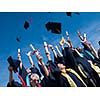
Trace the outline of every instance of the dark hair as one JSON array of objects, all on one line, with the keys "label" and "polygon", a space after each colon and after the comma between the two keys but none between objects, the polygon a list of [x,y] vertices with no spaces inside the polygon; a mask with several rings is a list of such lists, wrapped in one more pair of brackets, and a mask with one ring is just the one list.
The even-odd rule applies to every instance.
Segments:
[{"label": "dark hair", "polygon": [[34,74],[35,73],[39,75],[40,78],[41,76],[41,75],[39,71],[36,67],[32,68],[32,66],[30,69],[32,74]]},{"label": "dark hair", "polygon": [[54,58],[54,62],[56,65],[60,63],[64,64],[64,58],[59,56],[58,54],[56,59],[55,55]]}]

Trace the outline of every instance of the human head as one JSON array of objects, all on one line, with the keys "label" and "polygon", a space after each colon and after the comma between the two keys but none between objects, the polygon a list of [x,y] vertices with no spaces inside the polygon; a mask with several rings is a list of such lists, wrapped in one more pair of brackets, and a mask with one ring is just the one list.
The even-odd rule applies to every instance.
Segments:
[{"label": "human head", "polygon": [[65,69],[65,67],[63,63],[58,63],[57,65],[60,70]]},{"label": "human head", "polygon": [[64,69],[65,68],[64,64],[64,60],[62,56],[61,58],[58,54],[56,59],[55,55],[54,58],[54,62],[58,67],[60,70]]},{"label": "human head", "polygon": [[38,84],[39,80],[39,75],[35,73],[33,74],[31,74],[30,77],[30,83],[33,88],[34,86],[35,88],[36,84]]}]

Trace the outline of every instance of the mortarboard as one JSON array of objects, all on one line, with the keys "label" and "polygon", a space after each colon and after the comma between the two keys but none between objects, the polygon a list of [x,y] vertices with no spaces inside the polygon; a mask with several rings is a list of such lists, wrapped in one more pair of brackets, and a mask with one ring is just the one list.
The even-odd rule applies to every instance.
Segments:
[{"label": "mortarboard", "polygon": [[45,26],[48,31],[51,30],[52,33],[61,34],[61,23],[55,22],[47,22],[49,23],[45,24]]},{"label": "mortarboard", "polygon": [[18,72],[18,69],[17,69],[20,65],[20,61],[18,60],[13,59],[10,55],[7,60],[10,65],[11,67],[12,65],[13,70],[15,73]]},{"label": "mortarboard", "polygon": [[72,17],[72,13],[70,12],[66,12],[66,15]]},{"label": "mortarboard", "polygon": [[24,26],[25,29],[27,30],[29,27],[29,22],[27,21],[25,21]]},{"label": "mortarboard", "polygon": [[20,42],[20,37],[17,37],[16,40],[18,42]]},{"label": "mortarboard", "polygon": [[38,74],[40,78],[41,76],[41,75],[38,69],[36,67],[34,68],[30,68],[32,74]]},{"label": "mortarboard", "polygon": [[[70,17],[72,17],[72,12],[67,12],[66,11],[66,15]],[[80,13],[78,12],[73,12],[75,14],[80,15]]]},{"label": "mortarboard", "polygon": [[59,56],[58,54],[56,59],[55,55],[54,58],[54,63],[57,64],[61,63],[64,64],[64,58]]}]

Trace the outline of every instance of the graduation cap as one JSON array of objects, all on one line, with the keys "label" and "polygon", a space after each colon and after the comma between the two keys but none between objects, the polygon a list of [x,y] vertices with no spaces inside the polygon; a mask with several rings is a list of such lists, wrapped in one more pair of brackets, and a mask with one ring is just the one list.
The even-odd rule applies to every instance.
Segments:
[{"label": "graduation cap", "polygon": [[58,54],[56,59],[55,55],[54,58],[54,63],[57,64],[61,63],[64,64],[64,58],[59,56]]},{"label": "graduation cap", "polygon": [[26,21],[24,23],[24,28],[27,30],[29,27],[29,23],[30,22]]},{"label": "graduation cap", "polygon": [[34,68],[30,68],[32,74],[36,74],[40,76],[38,77],[41,77],[41,75],[39,71],[35,66]]},{"label": "graduation cap", "polygon": [[70,12],[66,12],[66,15],[72,17],[72,13]]},{"label": "graduation cap", "polygon": [[11,67],[12,65],[13,70],[15,73],[18,72],[18,68],[20,65],[20,61],[18,60],[13,59],[10,55],[7,60],[10,65]]},{"label": "graduation cap", "polygon": [[16,40],[18,42],[20,42],[20,37],[17,37]]},{"label": "graduation cap", "polygon": [[[66,12],[66,15],[70,17],[72,17],[72,12],[68,12]],[[80,15],[80,13],[78,12],[73,12],[74,13],[78,15]]]},{"label": "graduation cap", "polygon": [[45,24],[45,26],[48,31],[51,30],[52,33],[61,34],[61,23],[55,22],[47,22],[49,23]]}]

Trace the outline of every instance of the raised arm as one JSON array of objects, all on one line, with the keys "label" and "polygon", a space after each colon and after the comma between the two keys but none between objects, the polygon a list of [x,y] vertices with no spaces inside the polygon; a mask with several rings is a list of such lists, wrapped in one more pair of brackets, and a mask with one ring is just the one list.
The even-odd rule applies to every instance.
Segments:
[{"label": "raised arm", "polygon": [[79,37],[83,42],[84,40],[83,35],[82,37],[80,31],[77,31],[77,33]]},{"label": "raised arm", "polygon": [[39,65],[41,66],[44,71],[46,76],[50,75],[49,74],[48,70],[43,61],[42,57],[39,52],[40,51],[35,50],[35,49],[31,43],[30,46],[36,56],[38,60]]},{"label": "raised arm", "polygon": [[10,87],[12,84],[13,79],[14,81],[13,76],[13,71],[11,70],[13,70],[11,66],[8,67],[9,75],[9,81]]},{"label": "raised arm", "polygon": [[73,45],[70,39],[68,32],[66,30],[67,42],[68,42],[67,45],[71,48],[73,48]]},{"label": "raised arm", "polygon": [[64,57],[63,56],[59,49],[57,45],[55,47],[57,51],[60,56],[60,57]]},{"label": "raised arm", "polygon": [[26,54],[32,67],[32,68],[36,67],[34,65],[34,63],[31,56],[32,51],[30,51]]},{"label": "raised arm", "polygon": [[20,53],[20,49],[18,49],[18,59],[20,62],[20,69],[22,69],[22,62]]},{"label": "raised arm", "polygon": [[49,61],[51,61],[50,53],[48,49],[48,46],[46,42],[44,42],[45,53]]},{"label": "raised arm", "polygon": [[53,46],[52,45],[48,45],[51,50],[56,58],[57,58],[57,54]]},{"label": "raised arm", "polygon": [[92,52],[97,58],[99,58],[97,52],[91,43],[89,45]]},{"label": "raised arm", "polygon": [[97,52],[91,43],[87,41],[86,36],[86,34],[84,32],[84,37],[82,37],[83,39],[82,40],[82,44],[83,42],[85,46],[86,45],[97,58],[98,58]]}]

